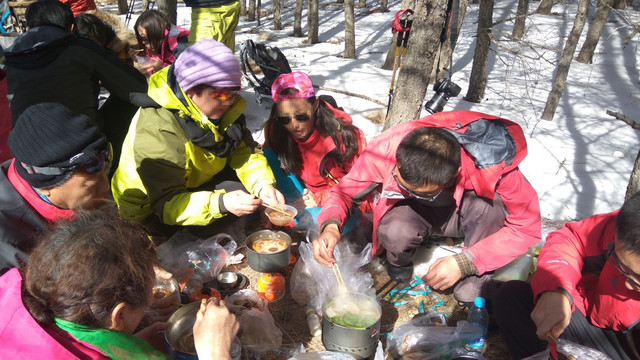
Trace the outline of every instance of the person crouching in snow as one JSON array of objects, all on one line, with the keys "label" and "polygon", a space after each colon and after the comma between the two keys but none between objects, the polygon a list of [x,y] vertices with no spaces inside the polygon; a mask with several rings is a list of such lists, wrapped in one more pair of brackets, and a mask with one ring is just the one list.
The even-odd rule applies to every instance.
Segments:
[{"label": "person crouching in snow", "polygon": [[[507,264],[540,240],[541,222],[537,194],[519,170],[518,165],[526,155],[526,142],[522,130],[516,123],[490,115],[467,111],[452,111],[439,113],[392,127],[371,141],[349,173],[333,188],[318,217],[321,234],[314,242],[314,256],[325,267],[335,261],[332,252],[340,238],[340,231],[348,216],[348,209],[353,199],[367,196],[374,200],[373,217],[373,255],[379,255],[385,248],[390,278],[406,282],[413,273],[413,260],[416,250],[432,236],[465,237],[462,253],[438,259],[431,266],[424,278],[426,284],[437,290],[452,288],[457,301],[470,303],[479,295],[489,299],[493,286],[493,271]],[[326,241],[327,251],[321,242]]]},{"label": "person crouching in snow", "polygon": [[243,113],[247,102],[240,96],[241,74],[238,60],[225,45],[212,39],[205,39],[187,48],[171,66],[162,69],[151,76],[148,94],[136,100],[141,106],[131,125],[122,150],[123,156],[112,182],[112,191],[121,215],[127,219],[139,222],[149,222],[151,228],[168,237],[185,226],[203,236],[210,236],[220,231],[220,226],[228,226],[239,218],[254,213],[263,202],[273,205],[285,203],[283,195],[274,188],[275,180],[264,156],[254,148],[255,143],[246,127]]}]

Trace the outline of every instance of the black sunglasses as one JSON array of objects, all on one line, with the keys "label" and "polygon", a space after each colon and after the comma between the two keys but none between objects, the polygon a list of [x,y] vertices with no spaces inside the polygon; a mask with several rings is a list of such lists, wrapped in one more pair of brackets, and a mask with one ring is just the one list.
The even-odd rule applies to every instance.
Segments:
[{"label": "black sunglasses", "polygon": [[[640,289],[640,283],[635,279],[624,269],[622,264],[615,253],[615,249],[611,248],[607,254],[607,259],[619,273],[625,277],[625,279],[629,281],[635,288]],[[638,274],[633,274],[636,276]]]},{"label": "black sunglasses", "polygon": [[[107,148],[103,150],[88,160],[82,163],[66,167],[42,167],[30,165],[21,162],[22,167],[30,174],[38,174],[54,176],[57,175],[62,175],[66,173],[77,169],[90,174],[94,174],[103,171],[107,165],[110,165],[113,160],[113,152],[111,143],[107,142]],[[74,160],[72,159],[79,157],[76,155],[69,160],[70,164]]]},{"label": "black sunglasses", "polygon": [[301,122],[305,122],[309,120],[310,116],[307,114],[297,114],[292,117],[281,116],[277,117],[278,122],[283,125],[288,125],[291,121],[294,117],[296,121]]}]

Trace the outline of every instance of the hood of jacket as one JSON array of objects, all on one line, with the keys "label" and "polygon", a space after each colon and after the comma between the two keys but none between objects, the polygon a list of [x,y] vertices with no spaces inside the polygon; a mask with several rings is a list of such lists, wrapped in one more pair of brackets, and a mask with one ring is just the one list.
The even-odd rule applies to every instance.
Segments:
[{"label": "hood of jacket", "polygon": [[7,66],[18,68],[26,69],[42,67],[57,58],[67,45],[79,40],[77,36],[69,33],[59,28],[52,26],[39,26],[28,31],[17,38],[13,45],[6,49],[5,54],[5,61]]}]

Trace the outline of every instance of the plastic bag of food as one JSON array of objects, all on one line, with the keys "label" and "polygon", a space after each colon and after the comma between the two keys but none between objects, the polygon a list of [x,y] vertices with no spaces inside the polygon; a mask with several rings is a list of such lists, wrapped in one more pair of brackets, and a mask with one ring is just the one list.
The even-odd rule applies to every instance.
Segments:
[{"label": "plastic bag of food", "polygon": [[318,294],[315,280],[308,268],[305,261],[297,261],[294,266],[289,282],[289,290],[292,297],[299,305],[304,306],[310,303],[310,299],[317,297]]},{"label": "plastic bag of food", "polygon": [[[314,259],[312,240],[318,236],[316,231],[309,231],[307,235],[307,242],[301,242],[299,247],[300,257],[305,264],[309,272],[314,280],[314,284],[305,290],[298,286],[297,288],[307,292],[307,296],[310,300],[309,303],[319,315],[322,313],[322,306],[325,301],[334,297],[336,292],[339,288],[335,275],[331,268],[324,267]],[[353,253],[349,247],[346,241],[339,242],[334,250],[334,256],[345,283],[346,288],[351,292],[366,294],[373,287],[373,278],[371,273],[360,270],[361,267],[367,264],[371,261],[371,254],[372,244],[368,243],[360,253]]]},{"label": "plastic bag of food", "polygon": [[240,323],[240,328],[239,337],[244,350],[254,352],[263,352],[280,348],[282,344],[282,332],[276,325],[274,320],[268,309],[267,301],[261,298],[255,290],[245,289],[237,292],[229,296],[225,302],[230,311],[234,313]]},{"label": "plastic bag of food", "polygon": [[442,326],[429,326],[432,322],[432,318],[423,316],[395,328],[390,334],[387,340],[387,348],[389,352],[395,359],[410,354],[414,354],[411,358],[430,359],[438,359],[447,354],[452,352],[457,348],[481,336],[483,331],[480,328],[465,321],[458,321],[456,327]]},{"label": "plastic bag of food", "polygon": [[[565,357],[572,356],[577,359],[584,360],[612,360],[609,356],[595,349],[593,349],[583,345],[577,344],[568,340],[560,338],[556,341],[558,353],[567,356]],[[545,350],[522,360],[545,360],[549,358],[549,349]]]},{"label": "plastic bag of food", "polygon": [[157,251],[162,267],[173,274],[176,279],[180,281],[186,277],[189,272],[192,272],[189,281],[192,286],[201,284],[215,279],[225,265],[227,258],[231,256],[237,249],[237,244],[229,234],[222,233],[206,239],[201,239],[185,230],[178,232],[166,242],[158,246]]},{"label": "plastic bag of food", "polygon": [[321,351],[317,352],[311,352],[300,354],[289,359],[291,360],[355,360],[355,357],[347,353],[338,352],[330,351]]}]

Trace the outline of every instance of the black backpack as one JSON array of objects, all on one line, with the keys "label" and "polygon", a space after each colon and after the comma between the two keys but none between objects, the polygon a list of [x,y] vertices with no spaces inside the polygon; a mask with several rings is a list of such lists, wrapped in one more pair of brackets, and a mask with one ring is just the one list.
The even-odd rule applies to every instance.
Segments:
[{"label": "black backpack", "polygon": [[[240,58],[242,73],[254,90],[257,103],[261,104],[264,100],[271,101],[271,87],[278,75],[285,73],[290,73],[291,69],[285,55],[275,46],[267,46],[263,43],[255,43],[251,40],[246,40],[240,47]],[[254,69],[259,66],[263,76],[259,78]]]},{"label": "black backpack", "polygon": [[17,15],[14,10],[9,4],[8,0],[0,0],[0,34],[7,34],[24,33],[26,26]]}]

